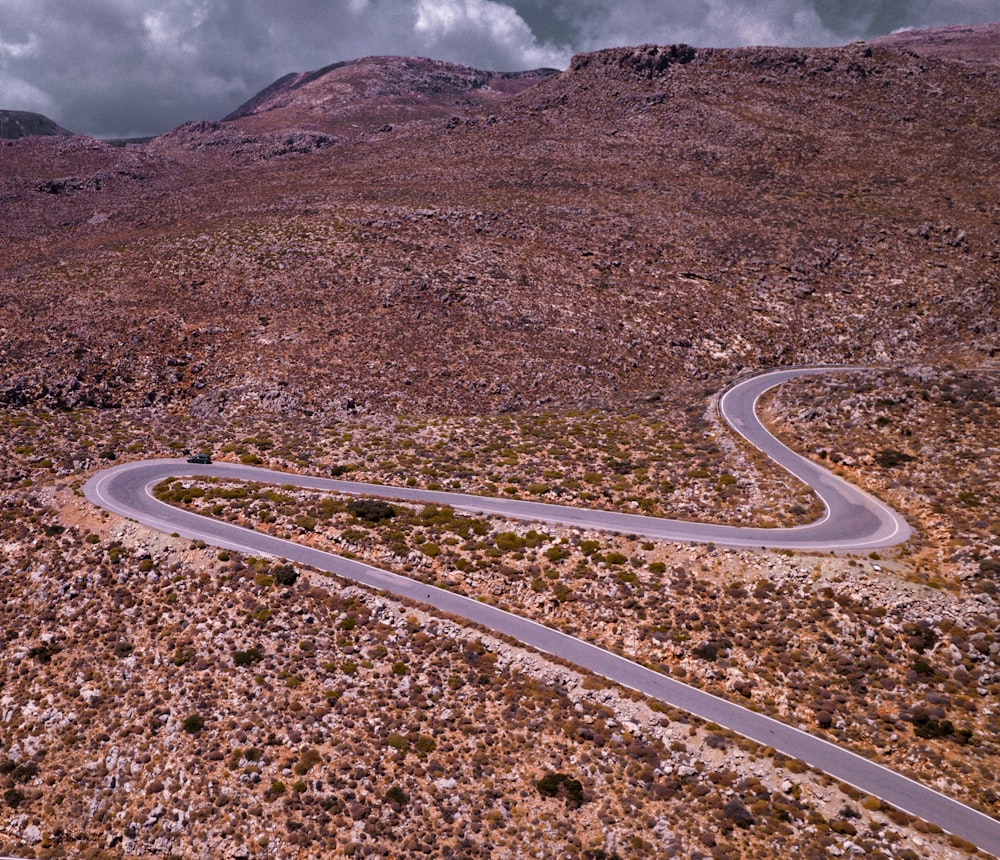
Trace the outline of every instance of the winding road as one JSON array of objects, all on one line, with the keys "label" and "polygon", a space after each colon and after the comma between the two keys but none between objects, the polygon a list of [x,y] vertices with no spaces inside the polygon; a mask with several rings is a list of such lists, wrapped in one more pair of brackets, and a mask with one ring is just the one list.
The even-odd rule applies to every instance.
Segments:
[{"label": "winding road", "polygon": [[123,464],[95,474],[84,487],[85,496],[95,505],[158,530],[253,555],[267,554],[323,570],[457,616],[562,659],[813,765],[830,775],[907,812],[931,822],[993,854],[1000,855],[1000,821],[835,744],[645,668],[607,650],[493,606],[359,562],[169,506],[152,497],[151,488],[166,478],[199,476],[271,483],[342,493],[368,495],[402,501],[444,504],[469,512],[634,535],[649,539],[749,547],[851,552],[886,547],[906,541],[912,531],[901,516],[880,501],[790,450],[768,432],[756,415],[756,404],[763,392],[790,379],[813,374],[859,369],[848,367],[784,369],[752,377],[731,387],[719,398],[719,412],[738,433],[773,460],[814,489],[826,507],[823,516],[814,523],[790,528],[747,528],[680,521],[531,502],[319,478],[227,463],[198,466],[175,460],[149,460]]}]

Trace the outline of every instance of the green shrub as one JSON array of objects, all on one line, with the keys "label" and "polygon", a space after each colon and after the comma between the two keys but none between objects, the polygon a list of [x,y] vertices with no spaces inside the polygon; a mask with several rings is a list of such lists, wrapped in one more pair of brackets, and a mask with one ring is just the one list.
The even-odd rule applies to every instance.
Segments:
[{"label": "green shrub", "polygon": [[198,734],[203,730],[205,723],[204,718],[197,714],[192,714],[185,718],[182,724],[182,729],[189,734]]},{"label": "green shrub", "polygon": [[536,783],[537,790],[543,797],[552,798],[559,796],[563,797],[568,807],[577,808],[583,804],[584,800],[582,783],[566,774],[559,772],[549,772]]},{"label": "green shrub", "polygon": [[416,751],[421,755],[426,755],[436,750],[436,743],[433,738],[427,735],[420,734],[417,739],[415,745]]},{"label": "green shrub", "polygon": [[569,554],[568,550],[562,546],[551,546],[544,554],[545,558],[552,563],[556,563],[567,558]]},{"label": "green shrub", "polygon": [[301,777],[308,773],[311,769],[322,761],[322,757],[318,751],[312,748],[309,748],[302,752],[299,760],[294,767],[294,772]]},{"label": "green shrub", "polygon": [[404,807],[409,803],[409,798],[405,791],[398,786],[394,785],[388,789],[384,796],[384,800],[391,805],[400,807]]},{"label": "green shrub", "polygon": [[379,499],[353,499],[347,503],[347,511],[358,519],[373,523],[376,523],[396,517],[396,510],[388,503]]},{"label": "green shrub", "polygon": [[294,585],[298,578],[299,574],[293,565],[289,564],[275,566],[272,571],[273,578],[278,584],[288,587]]},{"label": "green shrub", "polygon": [[893,468],[897,466],[915,460],[913,456],[891,448],[887,448],[880,451],[875,458],[878,465],[884,468]]},{"label": "green shrub", "polygon": [[252,647],[246,650],[238,650],[233,653],[233,661],[235,666],[243,667],[252,665],[262,659],[262,653],[257,647]]},{"label": "green shrub", "polygon": [[500,532],[495,536],[494,541],[497,548],[503,552],[517,551],[525,548],[527,544],[526,540],[519,535],[513,532]]}]

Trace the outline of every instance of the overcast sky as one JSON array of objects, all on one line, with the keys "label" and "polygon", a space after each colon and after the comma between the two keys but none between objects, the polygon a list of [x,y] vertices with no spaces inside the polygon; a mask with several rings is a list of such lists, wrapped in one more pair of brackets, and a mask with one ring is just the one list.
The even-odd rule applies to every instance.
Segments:
[{"label": "overcast sky", "polygon": [[313,69],[338,61],[379,54],[421,55],[497,71],[566,66],[573,53],[611,46],[683,42],[697,46],[776,45],[832,45],[889,33],[897,28],[1000,21],[1000,0],[535,0],[199,0],[0,0],[0,109],[29,110],[45,114],[71,130],[98,136],[134,136],[158,133],[188,120],[220,118],[282,74]]}]

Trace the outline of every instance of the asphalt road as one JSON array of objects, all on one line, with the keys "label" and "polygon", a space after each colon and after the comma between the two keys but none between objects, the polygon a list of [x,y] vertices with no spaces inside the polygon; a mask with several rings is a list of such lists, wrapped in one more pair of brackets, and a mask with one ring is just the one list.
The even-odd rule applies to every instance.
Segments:
[{"label": "asphalt road", "polygon": [[786,529],[743,528],[684,522],[545,504],[317,478],[226,463],[198,466],[175,460],[152,460],[123,464],[98,473],[84,487],[85,494],[94,504],[158,530],[255,555],[272,555],[329,572],[453,614],[572,663],[795,757],[896,807],[930,821],[994,854],[1000,854],[1000,822],[925,786],[818,737],[676,681],[584,641],[484,603],[362,563],[168,506],[151,497],[150,488],[167,477],[204,476],[272,483],[404,500],[448,504],[466,511],[631,534],[654,539],[728,545],[850,551],[881,547],[901,542],[911,533],[903,518],[877,500],[790,451],[766,431],[755,416],[754,407],[762,392],[791,378],[840,368],[810,368],[779,371],[755,377],[733,386],[720,399],[720,411],[739,433],[784,467],[815,488],[827,508],[817,523]]}]

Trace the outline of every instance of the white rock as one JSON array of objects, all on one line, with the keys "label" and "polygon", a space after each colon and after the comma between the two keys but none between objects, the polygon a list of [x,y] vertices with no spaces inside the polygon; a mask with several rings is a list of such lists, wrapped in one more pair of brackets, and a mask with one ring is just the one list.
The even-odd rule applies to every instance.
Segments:
[{"label": "white rock", "polygon": [[98,704],[101,700],[101,694],[98,689],[91,687],[85,687],[80,690],[80,695],[87,704],[92,706]]}]

